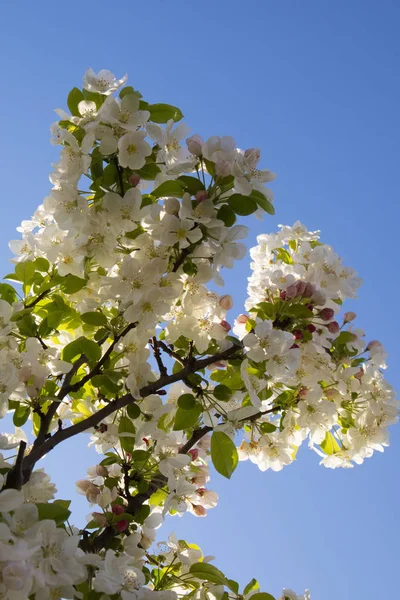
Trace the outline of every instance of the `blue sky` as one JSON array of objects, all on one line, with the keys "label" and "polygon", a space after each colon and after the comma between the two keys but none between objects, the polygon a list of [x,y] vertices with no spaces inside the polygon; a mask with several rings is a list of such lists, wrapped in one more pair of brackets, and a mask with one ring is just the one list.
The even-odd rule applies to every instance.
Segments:
[{"label": "blue sky", "polygon": [[[311,229],[321,228],[324,238],[365,280],[357,302],[347,305],[358,313],[358,325],[367,330],[368,339],[380,339],[389,351],[389,380],[399,390],[399,279],[396,264],[400,217],[398,181],[400,119],[399,106],[400,7],[397,1],[296,0],[205,0],[197,4],[193,0],[99,1],[56,3],[43,0],[35,3],[3,1],[0,8],[1,95],[0,100],[1,130],[0,159],[3,212],[0,222],[0,267],[4,273],[9,272],[7,240],[16,236],[15,227],[31,214],[49,190],[48,172],[57,155],[49,143],[49,126],[55,119],[52,108],[65,107],[68,90],[79,84],[86,67],[107,68],[119,76],[128,71],[130,83],[150,101],[178,104],[195,134],[234,136],[240,147],[260,146],[263,165],[279,174],[274,186],[277,214],[261,223],[250,217],[250,247],[258,234],[301,219]],[[244,584],[255,575],[265,590],[278,595],[283,584],[300,591],[309,585],[313,600],[373,600],[396,595],[398,575],[400,427],[393,427],[391,448],[353,470],[331,471],[318,466],[318,456],[303,448],[296,463],[279,473],[263,472],[244,462],[229,483],[216,475],[210,486],[221,494],[220,505],[204,520],[190,516],[170,521],[165,528],[201,545],[229,575]],[[75,480],[84,476],[85,468],[97,458],[86,450],[85,437],[55,451],[47,459],[47,468],[58,485],[61,497],[69,497]],[[245,258],[233,274],[227,274],[227,292],[233,293],[238,313],[245,297],[249,263]],[[89,511],[84,500],[75,502],[77,522]]]}]

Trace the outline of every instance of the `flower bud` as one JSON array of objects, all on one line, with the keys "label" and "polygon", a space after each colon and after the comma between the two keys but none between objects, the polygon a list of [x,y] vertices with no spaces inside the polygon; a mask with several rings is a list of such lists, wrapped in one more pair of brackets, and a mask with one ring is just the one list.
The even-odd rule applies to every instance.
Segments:
[{"label": "flower bud", "polygon": [[308,388],[303,387],[303,388],[300,389],[298,393],[299,398],[303,399],[306,398],[308,392]]},{"label": "flower bud", "polygon": [[364,371],[361,367],[358,372],[354,374],[354,377],[358,379],[359,380],[361,380],[364,374]]},{"label": "flower bud", "polygon": [[174,215],[178,214],[180,209],[180,202],[175,198],[172,197],[165,200],[164,205],[164,209],[167,214]]},{"label": "flower bud", "polygon": [[99,464],[95,466],[95,468],[96,474],[102,477],[107,477],[108,473],[108,469],[106,467]]},{"label": "flower bud", "polygon": [[302,295],[303,295],[303,298],[311,298],[315,292],[315,287],[310,283],[306,283],[306,285]]},{"label": "flower bud", "polygon": [[93,512],[92,515],[92,520],[93,520],[101,527],[105,527],[107,524],[107,520],[103,513],[95,512]]},{"label": "flower bud", "polygon": [[115,522],[115,527],[119,533],[120,533],[124,531],[128,528],[129,524],[127,520],[123,519],[124,520],[121,520],[116,523]]},{"label": "flower bud", "polygon": [[298,292],[296,284],[290,284],[286,290],[286,294],[285,298],[292,299],[296,297]]},{"label": "flower bud", "polygon": [[113,514],[118,515],[119,515],[125,512],[125,507],[119,504],[113,504],[112,506],[112,510]]},{"label": "flower bud", "polygon": [[218,303],[220,307],[224,309],[224,310],[228,310],[232,309],[233,305],[233,299],[231,295],[227,294],[220,296]]},{"label": "flower bud", "polygon": [[348,323],[352,321],[356,318],[356,313],[349,311],[344,314],[344,323]]},{"label": "flower bud", "polygon": [[192,449],[188,452],[192,458],[192,461],[195,461],[198,457],[199,453],[198,449]]},{"label": "flower bud", "polygon": [[201,202],[208,199],[208,194],[206,190],[199,190],[195,195],[195,200],[200,203]]},{"label": "flower bud", "polygon": [[190,153],[196,156],[201,156],[202,154],[202,150],[203,140],[199,135],[195,134],[188,138],[187,138],[186,142],[188,149]]},{"label": "flower bud", "polygon": [[240,314],[236,319],[237,323],[244,324],[248,321],[250,317],[248,315],[244,314]]},{"label": "flower bud", "polygon": [[221,327],[227,332],[229,332],[231,329],[231,325],[225,320],[221,320],[220,323]]},{"label": "flower bud", "polygon": [[280,297],[282,300],[286,300],[286,291],[281,291],[280,293]]},{"label": "flower bud", "polygon": [[86,496],[87,500],[91,503],[97,503],[98,498],[101,493],[101,491],[98,487],[91,483],[90,484],[90,485],[86,491]]},{"label": "flower bud", "polygon": [[328,321],[334,317],[334,310],[331,308],[326,307],[320,311],[318,316],[323,320],[326,321]]},{"label": "flower bud", "polygon": [[383,346],[380,341],[376,340],[373,340],[369,342],[366,348],[368,351],[373,350],[383,350]]},{"label": "flower bud", "polygon": [[329,388],[324,391],[324,393],[327,399],[332,400],[333,400],[339,396],[339,393],[337,389],[333,388]]},{"label": "flower bud", "polygon": [[340,331],[340,327],[337,321],[333,321],[327,325],[327,327],[330,333],[335,334],[339,332]]},{"label": "flower bud", "polygon": [[313,303],[318,306],[322,306],[325,302],[326,301],[326,297],[324,293],[319,290],[318,290],[314,292],[311,299],[312,299]]},{"label": "flower bud", "polygon": [[132,174],[128,179],[129,183],[133,186],[135,187],[139,184],[141,179],[139,175],[135,174]]},{"label": "flower bud", "polygon": [[300,330],[295,330],[294,329],[293,334],[296,340],[300,340],[303,339],[304,336],[302,331]]},{"label": "flower bud", "polygon": [[307,325],[306,328],[310,333],[312,333],[316,331],[316,328],[314,324],[311,323]]}]

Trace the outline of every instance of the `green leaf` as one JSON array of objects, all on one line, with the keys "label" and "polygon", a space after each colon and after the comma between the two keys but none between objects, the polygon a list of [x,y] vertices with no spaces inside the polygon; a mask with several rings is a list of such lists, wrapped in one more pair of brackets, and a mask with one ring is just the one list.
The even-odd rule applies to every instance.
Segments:
[{"label": "green leaf", "polygon": [[201,403],[197,402],[194,407],[190,410],[186,410],[181,408],[178,408],[176,413],[174,427],[172,428],[176,431],[192,428],[197,424],[199,417],[202,412],[202,407]]},{"label": "green leaf", "polygon": [[211,438],[211,456],[214,467],[220,474],[229,479],[238,465],[238,453],[235,445],[228,435],[219,431],[214,431]]},{"label": "green leaf", "polygon": [[276,426],[271,423],[268,423],[264,422],[259,424],[260,429],[263,434],[266,434],[274,432],[277,428]]},{"label": "green leaf", "polygon": [[33,262],[34,265],[36,270],[47,273],[49,271],[50,265],[49,261],[46,258],[42,257],[37,257]]},{"label": "green leaf", "polygon": [[243,595],[245,595],[252,591],[256,590],[260,588],[258,581],[254,578],[245,586],[245,587],[243,591]]},{"label": "green leaf", "polygon": [[92,312],[87,312],[82,314],[81,317],[82,321],[87,324],[97,326],[107,325],[107,318],[101,312],[95,311],[90,311]]},{"label": "green leaf", "polygon": [[[132,453],[135,441],[135,437],[134,435],[136,432],[135,428],[130,418],[123,416],[120,419],[118,429],[118,433],[120,440],[121,447],[127,452]],[[131,435],[127,436],[122,435],[126,433]]]},{"label": "green leaf", "polygon": [[262,193],[257,190],[253,190],[251,193],[251,197],[255,200],[259,207],[260,207],[266,212],[272,215],[276,214],[275,213],[275,209],[273,205],[269,199],[265,197]]},{"label": "green leaf", "polygon": [[151,511],[151,509],[149,505],[142,505],[139,511],[134,516],[134,521],[137,523],[142,524],[149,515]]},{"label": "green leaf", "polygon": [[63,360],[70,362],[77,356],[84,354],[90,362],[96,362],[100,359],[101,355],[101,349],[99,345],[95,342],[87,338],[82,336],[71,342],[64,347],[63,354]]},{"label": "green leaf", "polygon": [[262,592],[254,594],[251,596],[251,600],[275,600],[275,597],[274,597],[268,593]]},{"label": "green leaf", "polygon": [[196,401],[195,397],[191,394],[187,393],[188,394],[184,394],[179,397],[177,403],[179,408],[186,410],[191,410],[195,407],[197,402]]},{"label": "green leaf", "polygon": [[158,173],[162,172],[161,171],[160,168],[154,163],[150,162],[146,164],[140,169],[135,170],[135,173],[145,180],[151,181],[154,180]]},{"label": "green leaf", "polygon": [[287,406],[291,404],[294,398],[294,392],[290,390],[286,390],[277,396],[274,400],[274,404],[278,406]]},{"label": "green leaf", "polygon": [[228,198],[228,203],[229,205],[237,215],[243,216],[247,216],[254,213],[257,209],[257,204],[255,200],[250,196],[246,196],[239,194],[234,194]]},{"label": "green leaf", "polygon": [[227,579],[227,584],[230,589],[236,594],[240,593],[239,592],[239,583],[231,579]]},{"label": "green leaf", "polygon": [[299,304],[295,305],[292,305],[286,308],[285,309],[285,315],[300,319],[313,317],[313,313],[310,309],[303,305]]},{"label": "green leaf", "polygon": [[355,341],[356,337],[354,334],[348,331],[342,331],[339,335],[335,340],[335,344],[346,344]]},{"label": "green leaf", "polygon": [[154,190],[153,190],[151,194],[156,197],[167,197],[176,196],[181,197],[184,191],[183,186],[178,180],[170,180],[163,183]]},{"label": "green leaf", "polygon": [[118,456],[116,455],[112,456],[109,456],[104,459],[100,462],[100,465],[105,466],[110,466],[118,462]]},{"label": "green leaf", "polygon": [[13,422],[16,427],[22,427],[26,422],[27,421],[30,414],[30,407],[21,404],[20,403],[18,407],[15,411],[13,415]]},{"label": "green leaf", "polygon": [[147,107],[150,112],[150,121],[157,123],[167,123],[168,120],[172,119],[176,122],[183,118],[183,114],[180,109],[174,106],[166,104],[160,103],[152,104]]},{"label": "green leaf", "polygon": [[221,383],[227,386],[233,390],[241,390],[244,386],[242,378],[240,373],[240,369],[230,366],[226,369],[213,371],[210,377],[214,381]]},{"label": "green leaf", "polygon": [[86,280],[71,274],[67,274],[63,279],[60,286],[61,290],[66,294],[73,294],[81,290],[85,286],[87,282]]},{"label": "green leaf", "polygon": [[219,209],[217,213],[217,218],[223,221],[225,226],[229,227],[233,226],[236,220],[236,216],[234,211],[231,207],[226,204],[223,204]]},{"label": "green leaf", "polygon": [[191,565],[189,571],[193,576],[199,579],[209,581],[218,585],[227,585],[227,580],[224,574],[218,569],[213,565],[203,562],[199,562]]},{"label": "green leaf", "polygon": [[192,195],[195,195],[199,191],[205,190],[204,184],[196,177],[182,175],[176,179],[182,183],[186,191]]},{"label": "green leaf", "polygon": [[120,99],[121,99],[126,95],[133,94],[140,98],[142,97],[142,95],[139,91],[135,90],[132,86],[127,86],[123,88],[122,88],[119,94]]},{"label": "green leaf", "polygon": [[78,107],[79,102],[83,101],[85,98],[81,90],[76,87],[74,87],[70,92],[68,96],[67,103],[68,107],[70,111],[73,116],[81,116]]},{"label": "green leaf", "polygon": [[20,281],[24,283],[29,283],[35,272],[35,267],[32,261],[23,261],[25,262],[20,262],[16,264],[15,268],[15,272]]},{"label": "green leaf", "polygon": [[133,463],[134,462],[144,462],[148,460],[150,452],[143,450],[138,449],[140,450],[134,450],[131,454]]},{"label": "green leaf", "polygon": [[92,101],[96,104],[97,109],[99,109],[105,101],[107,97],[108,96],[95,92],[91,92],[85,89],[82,92],[85,100]]},{"label": "green leaf", "polygon": [[0,297],[4,300],[8,302],[9,304],[13,304],[17,299],[17,294],[15,290],[11,285],[4,283],[0,283]]},{"label": "green leaf", "polygon": [[223,401],[227,401],[231,398],[232,394],[232,390],[227,386],[223,384],[220,384],[215,387],[213,391],[213,395],[219,400]]},{"label": "green leaf", "polygon": [[99,374],[92,377],[91,381],[93,386],[99,388],[104,393],[110,393],[114,394],[118,393],[121,387],[117,382],[113,381],[110,377],[105,374]]},{"label": "green leaf", "polygon": [[135,419],[139,417],[141,413],[141,411],[139,407],[136,403],[132,403],[127,406],[127,413],[128,415],[131,419]]},{"label": "green leaf", "polygon": [[38,510],[39,516],[39,520],[44,520],[49,519],[55,521],[57,525],[62,525],[68,519],[72,512],[68,508],[64,503],[65,501],[55,501],[52,503],[37,503],[36,506]]},{"label": "green leaf", "polygon": [[23,336],[31,337],[35,337],[37,333],[37,325],[35,320],[32,314],[25,314],[22,318],[17,321],[17,325],[20,332]]},{"label": "green leaf", "polygon": [[331,432],[327,432],[325,438],[320,444],[321,449],[328,455],[332,455],[337,453],[341,451],[341,448],[336,440],[336,439]]}]

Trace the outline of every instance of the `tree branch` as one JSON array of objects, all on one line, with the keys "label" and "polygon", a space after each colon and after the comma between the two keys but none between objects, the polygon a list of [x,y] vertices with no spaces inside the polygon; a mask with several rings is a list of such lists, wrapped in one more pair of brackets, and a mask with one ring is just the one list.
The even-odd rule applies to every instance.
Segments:
[{"label": "tree branch", "polygon": [[64,429],[60,429],[47,439],[39,446],[33,447],[30,453],[24,458],[23,467],[24,481],[28,480],[31,472],[36,462],[62,442],[76,435],[89,429],[93,428],[106,418],[118,410],[125,407],[134,402],[149,395],[154,394],[166,386],[181,380],[189,375],[214,363],[233,357],[240,349],[238,346],[234,345],[227,349],[216,354],[202,359],[194,360],[191,364],[184,367],[177,373],[160,377],[157,381],[151,383],[143,387],[140,391],[140,398],[134,398],[130,393],[110,402],[91,416],[79,422]]},{"label": "tree branch", "polygon": [[168,375],[167,369],[164,364],[161,356],[160,349],[161,341],[160,343],[154,335],[151,340],[149,340],[153,349],[154,356],[158,366],[160,373],[161,376],[165,376]]}]

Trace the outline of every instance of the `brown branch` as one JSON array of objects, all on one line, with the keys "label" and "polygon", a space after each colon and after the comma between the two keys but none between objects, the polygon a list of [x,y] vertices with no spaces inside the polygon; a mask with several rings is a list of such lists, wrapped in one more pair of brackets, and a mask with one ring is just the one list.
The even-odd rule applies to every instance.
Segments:
[{"label": "brown branch", "polygon": [[161,349],[172,358],[173,358],[179,363],[183,366],[186,366],[186,361],[177,353],[173,350],[166,344],[162,341],[158,339],[158,344]]},{"label": "brown branch", "polygon": [[140,391],[140,398],[134,398],[130,393],[108,403],[101,409],[89,417],[77,423],[66,428],[57,431],[39,446],[33,448],[29,455],[24,458],[23,465],[24,480],[27,481],[36,462],[62,442],[82,432],[95,427],[103,420],[118,410],[123,408],[136,401],[149,395],[154,394],[166,386],[181,380],[185,377],[214,363],[233,357],[240,349],[238,346],[234,345],[227,349],[216,354],[202,359],[195,360],[191,365],[187,365],[177,373],[161,377],[156,381],[144,386]]},{"label": "brown branch", "polygon": [[6,481],[5,488],[12,488],[20,490],[24,482],[23,471],[23,460],[27,444],[25,441],[21,440],[19,446],[19,448],[14,466],[9,472]]},{"label": "brown branch", "polygon": [[151,340],[149,340],[151,345],[153,349],[153,353],[159,369],[160,373],[161,376],[165,376],[168,375],[167,369],[163,363],[160,351],[160,343],[154,335]]}]

